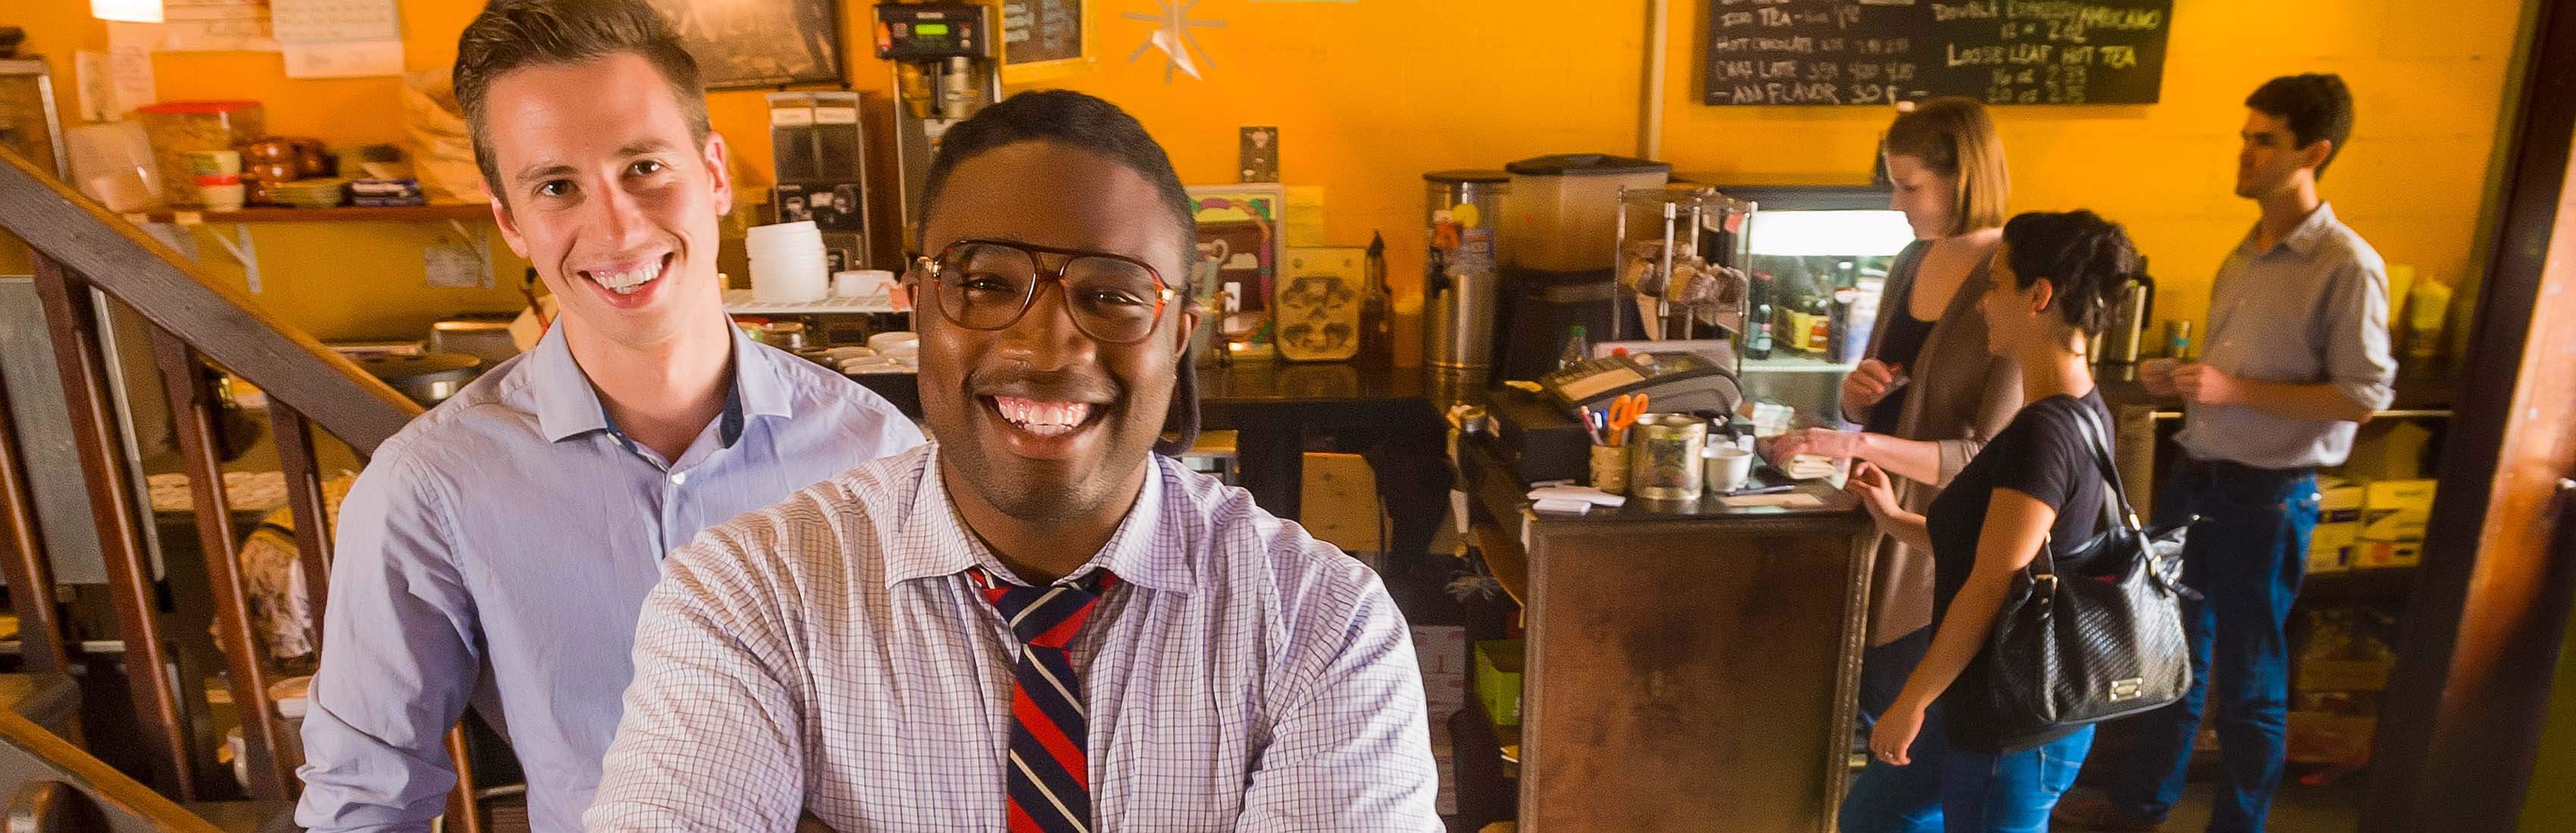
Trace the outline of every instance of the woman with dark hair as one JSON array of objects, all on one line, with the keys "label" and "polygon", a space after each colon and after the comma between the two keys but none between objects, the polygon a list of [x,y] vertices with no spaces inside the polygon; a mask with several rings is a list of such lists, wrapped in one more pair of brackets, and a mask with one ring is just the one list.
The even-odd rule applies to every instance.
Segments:
[{"label": "woman with dark hair", "polygon": [[[1920,515],[1901,504],[1885,471],[1863,463],[1845,487],[1866,504],[1883,532],[1933,555],[1935,633],[1926,653],[1871,732],[1872,762],[1853,787],[1854,800],[1872,803],[1908,828],[1959,831],[2046,831],[2049,810],[2074,780],[2093,736],[2091,726],[2059,726],[2036,734],[2011,735],[2000,728],[1988,687],[1989,639],[2012,578],[2048,546],[2060,573],[2085,573],[2076,551],[2097,532],[2107,489],[2094,460],[2093,430],[2107,431],[2109,415],[2092,378],[2086,348],[2139,259],[2121,228],[2087,211],[2023,214],[2007,223],[1990,267],[1993,279],[1977,303],[1987,321],[1987,351],[2018,363],[2023,407]],[[1918,733],[1943,731],[1949,748],[1938,766],[1938,795],[1891,795],[1878,784],[1900,780]],[[1925,725],[1937,706],[1938,725]]]},{"label": "woman with dark hair", "polygon": [[[1891,476],[1897,499],[1907,511],[1924,512],[1938,492],[2017,411],[2022,402],[2014,362],[1987,351],[1987,321],[1977,307],[1991,280],[1987,266],[2001,237],[2009,186],[2002,145],[1985,107],[1968,98],[1935,98],[1899,115],[1886,134],[1884,163],[1893,208],[1903,213],[1917,240],[1898,254],[1888,274],[1882,310],[1870,335],[1866,357],[1841,383],[1840,411],[1859,431],[1812,428],[1783,435],[1766,451],[1776,460],[1807,452],[1868,463]],[[1859,689],[1861,732],[1889,705],[1930,642],[1933,618],[1931,553],[1883,535],[1874,547],[1867,642]],[[1890,774],[1869,793],[1859,793],[1841,809],[1841,829],[1850,833],[1910,833],[1928,828],[1905,822],[1894,809],[1929,800],[1938,788],[1927,767]],[[1911,754],[1932,763],[1942,757],[1942,738],[1934,731],[1921,736]]]}]

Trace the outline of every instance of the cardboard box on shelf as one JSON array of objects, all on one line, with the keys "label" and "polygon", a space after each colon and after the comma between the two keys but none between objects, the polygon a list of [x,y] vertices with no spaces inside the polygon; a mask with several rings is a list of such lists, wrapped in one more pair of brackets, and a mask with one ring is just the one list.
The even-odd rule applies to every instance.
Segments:
[{"label": "cardboard box on shelf", "polygon": [[2366,488],[2359,539],[2350,559],[2353,566],[2365,568],[2408,566],[2419,562],[2426,524],[2429,520],[2436,484],[2435,480],[2389,480],[2372,482]]},{"label": "cardboard box on shelf", "polygon": [[2341,470],[2352,478],[2370,481],[2390,481],[2420,478],[2425,474],[2424,459],[2433,437],[2432,432],[2419,420],[2398,419],[2375,421],[2361,428],[2351,452]]},{"label": "cardboard box on shelf", "polygon": [[2332,572],[2350,569],[2359,535],[2366,490],[2362,485],[2339,479],[2322,481],[2319,486],[2321,503],[2319,521],[2312,531],[2308,555],[2308,573]]}]

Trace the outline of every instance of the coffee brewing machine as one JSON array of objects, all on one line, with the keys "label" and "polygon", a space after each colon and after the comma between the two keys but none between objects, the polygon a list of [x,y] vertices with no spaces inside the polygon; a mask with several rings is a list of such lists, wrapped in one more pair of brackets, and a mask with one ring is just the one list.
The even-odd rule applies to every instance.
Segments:
[{"label": "coffee brewing machine", "polygon": [[1001,90],[999,56],[1000,31],[992,22],[989,6],[966,3],[884,3],[876,5],[876,55],[893,62],[896,88],[895,137],[901,184],[899,197],[907,247],[917,239],[927,172],[940,138],[948,128],[999,100]]}]

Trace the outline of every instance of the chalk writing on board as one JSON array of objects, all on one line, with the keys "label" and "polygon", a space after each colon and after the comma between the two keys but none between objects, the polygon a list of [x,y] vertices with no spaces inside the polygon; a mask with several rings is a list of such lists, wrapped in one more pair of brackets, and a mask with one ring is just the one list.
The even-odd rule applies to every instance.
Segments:
[{"label": "chalk writing on board", "polygon": [[1882,104],[1941,95],[1962,95],[1997,104],[2152,103],[2159,97],[2172,0],[1960,0],[1954,3],[1911,0],[1712,0],[1705,51],[1703,100],[1710,104],[1808,105]]},{"label": "chalk writing on board", "polygon": [[1005,0],[1002,4],[1002,25],[1005,61],[1014,65],[1078,58],[1083,54],[1082,0]]}]

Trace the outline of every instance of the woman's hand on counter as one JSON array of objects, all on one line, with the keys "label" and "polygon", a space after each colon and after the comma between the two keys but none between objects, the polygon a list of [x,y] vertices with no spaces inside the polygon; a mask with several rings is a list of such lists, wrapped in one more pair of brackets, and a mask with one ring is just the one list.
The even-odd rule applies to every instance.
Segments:
[{"label": "woman's hand on counter", "polygon": [[1863,360],[1842,379],[1840,403],[1847,417],[1855,413],[1864,414],[1884,398],[1893,387],[1897,369],[1874,358]]},{"label": "woman's hand on counter", "polygon": [[1881,517],[1891,517],[1906,514],[1894,494],[1892,483],[1885,472],[1873,464],[1863,462],[1855,464],[1844,486],[1846,492],[1857,499],[1875,515]]},{"label": "woman's hand on counter", "polygon": [[1862,450],[1863,442],[1861,433],[1819,428],[1804,428],[1789,431],[1771,438],[1765,456],[1773,465],[1785,467],[1788,462],[1800,454],[1808,454],[1837,459],[1859,456]]},{"label": "woman's hand on counter", "polygon": [[1889,474],[1878,466],[1864,462],[1855,464],[1851,475],[1846,481],[1843,489],[1866,507],[1882,532],[1909,546],[1929,551],[1931,545],[1925,520],[1922,515],[1904,510],[1894,493]]}]

